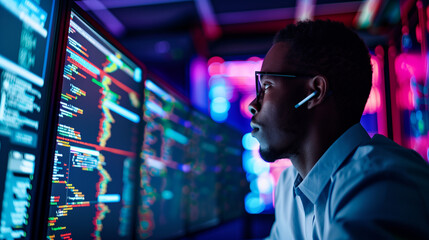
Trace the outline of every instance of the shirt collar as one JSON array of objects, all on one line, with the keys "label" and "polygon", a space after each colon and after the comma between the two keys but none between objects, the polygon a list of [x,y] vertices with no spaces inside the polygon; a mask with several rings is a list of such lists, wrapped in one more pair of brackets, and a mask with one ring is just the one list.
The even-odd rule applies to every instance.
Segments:
[{"label": "shirt collar", "polygon": [[295,182],[294,187],[298,188],[314,205],[331,177],[337,170],[340,166],[354,150],[357,146],[361,145],[361,143],[369,141],[371,138],[361,124],[357,123],[350,128],[339,137],[326,151],[313,167],[303,180],[298,173]]}]

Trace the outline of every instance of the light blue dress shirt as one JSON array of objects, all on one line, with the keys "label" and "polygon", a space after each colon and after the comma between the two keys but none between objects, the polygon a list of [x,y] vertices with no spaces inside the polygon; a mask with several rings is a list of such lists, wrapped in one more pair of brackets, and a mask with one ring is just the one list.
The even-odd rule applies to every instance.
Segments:
[{"label": "light blue dress shirt", "polygon": [[275,194],[275,222],[272,227],[270,235],[267,239],[417,239],[429,239],[429,164],[414,151],[402,147],[381,135],[375,135],[372,139],[360,124],[356,124],[349,129],[338,139],[329,148],[310,171],[304,180],[293,166],[285,170],[280,177]]}]

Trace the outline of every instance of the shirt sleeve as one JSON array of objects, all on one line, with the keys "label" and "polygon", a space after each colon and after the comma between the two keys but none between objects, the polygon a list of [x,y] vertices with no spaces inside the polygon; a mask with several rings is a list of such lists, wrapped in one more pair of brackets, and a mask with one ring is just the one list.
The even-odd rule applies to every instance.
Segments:
[{"label": "shirt sleeve", "polygon": [[329,206],[330,224],[328,230],[328,234],[326,239],[368,239],[369,236],[372,239],[427,239],[429,235],[429,223],[428,210],[422,194],[428,194],[420,192],[418,188],[400,174],[393,172],[384,172],[374,174],[362,173],[353,178],[347,177],[350,181],[342,181],[334,182],[331,189],[331,200]]},{"label": "shirt sleeve", "polygon": [[276,222],[274,222],[273,227],[272,225],[271,231],[269,236],[264,239],[266,240],[275,240],[280,239],[279,236],[278,228]]}]

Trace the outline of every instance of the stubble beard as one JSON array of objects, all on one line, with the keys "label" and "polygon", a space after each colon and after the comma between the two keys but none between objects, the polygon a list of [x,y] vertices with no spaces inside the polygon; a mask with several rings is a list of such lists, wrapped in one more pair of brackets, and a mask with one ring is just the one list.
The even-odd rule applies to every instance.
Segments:
[{"label": "stubble beard", "polygon": [[[289,116],[282,126],[278,127],[277,134],[282,134],[284,141],[291,141],[280,147],[275,148],[272,146],[266,146],[266,148],[259,148],[259,152],[262,159],[267,162],[273,162],[279,159],[288,158],[295,158],[300,155],[300,147],[301,137],[307,134],[305,125],[304,120],[308,118],[304,115],[297,113],[295,108],[285,114]],[[300,121],[296,121],[296,119],[300,119]]]},{"label": "stubble beard", "polygon": [[291,158],[295,157],[299,155],[298,146],[294,145],[293,145],[285,151],[278,151],[274,149],[261,149],[260,147],[259,151],[261,158],[265,161],[270,163],[275,161],[279,159],[287,158]]}]

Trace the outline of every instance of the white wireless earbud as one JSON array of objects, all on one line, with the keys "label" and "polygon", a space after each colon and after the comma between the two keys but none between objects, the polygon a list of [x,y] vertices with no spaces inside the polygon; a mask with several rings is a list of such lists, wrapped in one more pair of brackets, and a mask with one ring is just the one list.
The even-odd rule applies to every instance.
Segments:
[{"label": "white wireless earbud", "polygon": [[297,104],[295,105],[295,109],[296,109],[301,106],[305,103],[310,100],[318,94],[318,91],[317,90],[313,92]]}]

